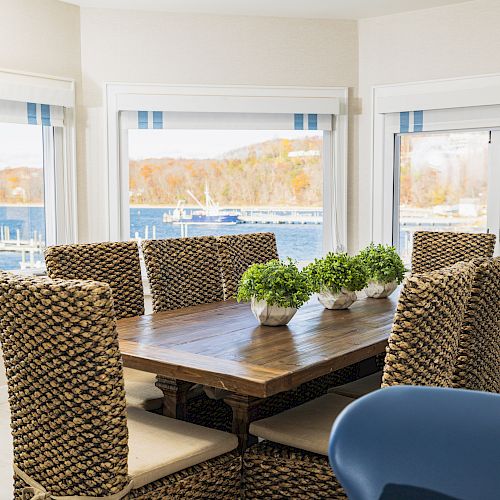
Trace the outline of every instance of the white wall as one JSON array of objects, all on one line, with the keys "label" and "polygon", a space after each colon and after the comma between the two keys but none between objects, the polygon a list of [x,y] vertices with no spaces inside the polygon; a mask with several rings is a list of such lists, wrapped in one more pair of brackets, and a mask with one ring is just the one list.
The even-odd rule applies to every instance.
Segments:
[{"label": "white wall", "polygon": [[370,91],[372,86],[377,85],[477,75],[500,72],[500,1],[486,0],[365,20],[359,21],[359,88],[363,112],[359,118],[359,197],[360,201],[359,214],[359,241],[362,246],[369,241],[370,208],[368,203],[371,187],[370,182],[371,160],[370,151],[371,110]]},{"label": "white wall", "polygon": [[[81,25],[83,100],[86,111],[84,133],[86,147],[80,158],[86,169],[86,187],[81,186],[81,192],[87,192],[87,213],[82,216],[80,236],[85,240],[98,240],[106,237],[106,223],[104,215],[106,210],[106,183],[104,167],[103,124],[103,83],[108,82],[127,82],[185,84],[217,84],[343,86],[355,87],[357,83],[357,23],[353,21],[309,20],[226,16],[190,15],[93,9],[81,9]],[[354,142],[350,151],[355,154]]]},{"label": "white wall", "polygon": [[72,5],[62,3],[55,0],[0,0],[0,68],[35,73],[72,78],[79,81],[80,75],[80,40],[79,9]]}]

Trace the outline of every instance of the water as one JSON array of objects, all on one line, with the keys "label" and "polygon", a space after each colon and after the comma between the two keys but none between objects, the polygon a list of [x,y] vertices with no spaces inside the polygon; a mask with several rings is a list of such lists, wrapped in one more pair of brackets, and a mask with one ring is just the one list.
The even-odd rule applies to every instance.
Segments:
[{"label": "water", "polygon": [[[43,207],[25,206],[0,206],[0,226],[4,228],[8,226],[10,233],[10,239],[16,240],[18,230],[19,236],[21,240],[28,240],[34,236],[36,231],[37,239],[40,235],[43,242],[45,239],[45,217]],[[0,269],[12,270],[20,268],[21,256],[21,252],[8,252],[0,251]],[[35,256],[36,260],[41,260],[42,256],[39,254]],[[0,232],[0,239],[2,235]]]},{"label": "water", "polygon": [[[280,224],[237,224],[228,226],[212,225],[188,226],[188,236],[219,235],[259,232],[268,231],[276,234],[279,254],[281,258],[290,257],[299,261],[310,260],[321,255],[322,241],[322,225]],[[145,238],[146,225],[148,229],[148,237],[152,239],[153,233],[152,227],[156,226],[156,238],[165,238],[180,237],[181,226],[163,223],[163,215],[167,210],[163,208],[130,208],[130,215],[131,226],[130,235],[132,239],[137,231],[140,238]],[[34,231],[45,233],[44,226],[44,212],[43,207],[0,207],[0,226],[10,226],[11,238],[15,238],[16,228],[20,229],[22,239],[28,239],[33,236]],[[0,252],[0,269],[19,269],[22,255],[18,252]]]}]

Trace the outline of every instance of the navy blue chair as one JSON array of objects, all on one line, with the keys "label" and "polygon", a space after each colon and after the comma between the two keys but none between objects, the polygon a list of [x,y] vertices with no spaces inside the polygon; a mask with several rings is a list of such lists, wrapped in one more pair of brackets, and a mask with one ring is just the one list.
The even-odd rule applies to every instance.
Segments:
[{"label": "navy blue chair", "polygon": [[446,388],[407,386],[395,386],[378,390],[353,402],[336,419],[332,429],[329,448],[330,464],[350,500],[439,500],[454,499],[500,500],[500,394]]}]

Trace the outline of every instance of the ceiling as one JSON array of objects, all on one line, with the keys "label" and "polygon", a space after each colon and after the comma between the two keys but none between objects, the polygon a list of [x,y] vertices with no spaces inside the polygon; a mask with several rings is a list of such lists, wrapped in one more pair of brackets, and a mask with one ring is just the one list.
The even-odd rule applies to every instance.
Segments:
[{"label": "ceiling", "polygon": [[178,13],[258,16],[308,18],[351,19],[361,19],[418,10],[452,4],[464,3],[469,0],[323,0],[62,0],[62,1],[83,7],[162,11]]}]

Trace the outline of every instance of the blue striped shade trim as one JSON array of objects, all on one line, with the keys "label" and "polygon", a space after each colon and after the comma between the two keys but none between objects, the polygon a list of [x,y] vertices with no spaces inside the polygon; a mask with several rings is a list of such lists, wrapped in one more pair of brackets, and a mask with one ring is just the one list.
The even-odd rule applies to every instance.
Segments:
[{"label": "blue striped shade trim", "polygon": [[146,111],[138,111],[138,128],[141,129],[147,129],[148,127],[148,112]]},{"label": "blue striped shade trim", "polygon": [[409,112],[400,112],[400,132],[402,133],[409,132]]},{"label": "blue striped shade trim", "polygon": [[297,130],[303,130],[304,128],[304,115],[302,114],[294,114],[294,129]]},{"label": "blue striped shade trim", "polygon": [[48,105],[42,104],[41,107],[41,117],[42,125],[45,126],[49,126],[51,125],[50,112],[50,106]]},{"label": "blue striped shade trim", "polygon": [[423,130],[423,111],[415,111],[414,114],[414,132],[422,132]]},{"label": "blue striped shade trim", "polygon": [[28,124],[31,124],[36,125],[37,123],[36,108],[36,104],[34,103],[29,103],[28,101],[27,106],[27,114]]},{"label": "blue striped shade trim", "polygon": [[156,129],[163,129],[163,112],[159,111],[154,111],[153,114],[153,128]]},{"label": "blue striped shade trim", "polygon": [[308,114],[308,129],[311,130],[317,130],[318,126],[318,121],[317,114]]}]

